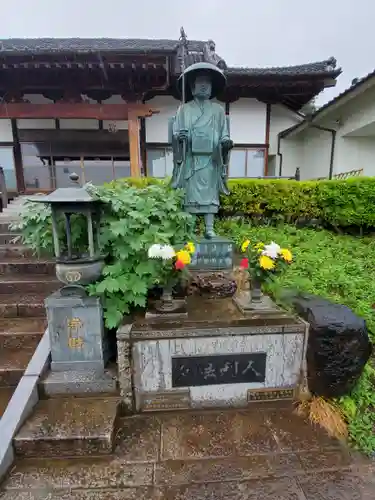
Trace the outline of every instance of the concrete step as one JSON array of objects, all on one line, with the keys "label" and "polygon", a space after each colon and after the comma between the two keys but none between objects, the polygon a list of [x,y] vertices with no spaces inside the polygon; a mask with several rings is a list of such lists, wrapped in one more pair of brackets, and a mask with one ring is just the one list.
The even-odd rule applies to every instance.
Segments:
[{"label": "concrete step", "polygon": [[[64,498],[75,499],[78,493],[80,500],[112,500],[117,499],[128,500],[137,498],[141,500],[151,500],[155,498],[150,490],[149,496],[133,496],[132,487],[151,485],[153,480],[153,470],[156,464],[150,463],[143,464],[131,463],[125,463],[115,457],[94,457],[96,458],[74,459],[67,460],[61,459],[39,459],[18,461],[8,477],[5,481],[3,487],[8,494],[5,498],[16,499],[27,498],[20,495],[24,492],[28,493],[27,499],[57,499]],[[50,492],[51,497],[38,497],[43,492]],[[129,488],[128,493],[117,491],[122,488]]]},{"label": "concrete step", "polygon": [[45,260],[39,260],[28,258],[21,258],[23,259],[13,257],[8,259],[0,259],[0,276],[8,275],[12,275],[16,277],[15,275],[33,275],[37,274],[42,275],[48,275],[55,276],[55,264],[53,261]]},{"label": "concrete step", "polygon": [[13,231],[9,226],[15,222],[18,222],[18,219],[10,220],[0,217],[0,233],[16,233],[20,231]]},{"label": "concrete step", "polygon": [[20,294],[0,294],[0,318],[36,318],[45,317],[45,312],[44,299],[48,294],[45,293],[41,294],[30,294],[26,296],[22,293]]},{"label": "concrete step", "polygon": [[4,318],[0,318],[0,351],[7,349],[28,349],[35,350],[35,349],[47,327],[47,323],[46,319],[42,318],[35,319],[31,318],[12,318],[8,319]]},{"label": "concrete step", "polygon": [[0,278],[0,294],[29,293],[44,293],[46,296],[62,286],[55,276],[32,274],[34,275],[5,275]]},{"label": "concrete step", "polygon": [[57,457],[88,456],[109,455],[113,450],[115,429],[119,406],[119,398],[72,398],[47,399],[39,401],[34,412],[22,427],[14,440],[14,448],[17,455],[23,457]]},{"label": "concrete step", "polygon": [[32,357],[36,347],[36,344],[34,349],[26,348],[10,349],[12,348],[5,349],[0,351],[0,387],[12,387],[16,386],[20,380]]},{"label": "concrete step", "polygon": [[5,232],[7,233],[0,233],[0,244],[3,245],[15,244],[19,243],[19,239],[20,235],[19,233],[9,232]]},{"label": "concrete step", "polygon": [[16,387],[4,387],[0,388],[0,420],[4,413],[11,398],[14,392],[15,388]]},{"label": "concrete step", "polygon": [[33,257],[33,251],[23,245],[15,244],[10,245],[0,245],[0,260],[10,259],[31,258]]}]

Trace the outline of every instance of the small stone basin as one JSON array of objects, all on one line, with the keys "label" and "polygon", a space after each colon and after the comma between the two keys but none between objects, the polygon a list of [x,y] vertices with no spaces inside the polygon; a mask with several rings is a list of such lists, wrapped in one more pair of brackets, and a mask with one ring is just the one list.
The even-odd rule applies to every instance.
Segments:
[{"label": "small stone basin", "polygon": [[61,282],[67,285],[87,285],[97,280],[101,275],[104,265],[104,259],[98,259],[93,261],[77,262],[56,262],[56,276]]}]

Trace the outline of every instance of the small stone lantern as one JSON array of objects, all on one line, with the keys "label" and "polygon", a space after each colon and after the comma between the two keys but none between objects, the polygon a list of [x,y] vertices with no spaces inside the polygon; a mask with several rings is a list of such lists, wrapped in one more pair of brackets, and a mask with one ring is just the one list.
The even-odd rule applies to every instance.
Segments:
[{"label": "small stone lantern", "polygon": [[[56,277],[65,284],[71,293],[73,287],[79,287],[83,291],[82,286],[90,284],[99,278],[104,265],[104,257],[100,252],[99,235],[101,203],[90,195],[84,187],[72,187],[68,188],[61,188],[46,196],[39,196],[32,199],[34,201],[51,205],[52,214],[52,226],[55,256],[56,260]],[[72,239],[71,217],[78,214],[84,215],[87,221],[87,249],[79,252],[73,250]],[[64,218],[66,238],[65,244],[60,241],[58,230],[58,221],[60,217]]]},{"label": "small stone lantern", "polygon": [[[51,347],[51,372],[67,372],[61,379],[64,385],[70,376],[77,380],[76,373],[88,370],[97,374],[103,373],[108,357],[108,344],[103,321],[103,309],[99,297],[88,296],[84,286],[94,282],[100,277],[104,264],[104,256],[100,253],[99,232],[101,209],[100,202],[92,197],[85,188],[78,187],[61,188],[46,196],[33,197],[32,201],[49,204],[52,211],[52,224],[57,278],[65,285],[45,299]],[[87,247],[76,251],[73,246],[71,220],[77,214],[83,215],[87,222]],[[65,239],[59,238],[58,225],[62,217],[65,225]],[[71,180],[78,181],[78,175],[72,173]]]}]

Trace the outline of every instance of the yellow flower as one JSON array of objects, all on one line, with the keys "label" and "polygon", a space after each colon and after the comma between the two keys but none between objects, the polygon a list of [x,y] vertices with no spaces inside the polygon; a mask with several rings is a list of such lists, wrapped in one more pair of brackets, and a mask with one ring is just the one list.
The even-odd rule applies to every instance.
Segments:
[{"label": "yellow flower", "polygon": [[195,252],[195,246],[193,242],[189,242],[185,245],[185,249],[191,254],[194,254]]},{"label": "yellow flower", "polygon": [[248,240],[245,240],[242,244],[241,248],[242,252],[245,252],[250,244],[250,240],[246,239]]},{"label": "yellow flower", "polygon": [[260,267],[265,270],[271,270],[275,267],[275,263],[274,262],[270,257],[263,255],[262,255],[259,260]]},{"label": "yellow flower", "polygon": [[261,253],[262,252],[265,245],[264,243],[260,242],[258,243],[253,247],[257,250],[258,253]]},{"label": "yellow flower", "polygon": [[289,249],[282,249],[281,248],[280,253],[285,261],[289,263],[292,261],[292,254]]},{"label": "yellow flower", "polygon": [[190,253],[186,250],[181,250],[177,252],[176,251],[176,256],[177,260],[181,261],[183,264],[187,265],[191,263],[191,257]]}]

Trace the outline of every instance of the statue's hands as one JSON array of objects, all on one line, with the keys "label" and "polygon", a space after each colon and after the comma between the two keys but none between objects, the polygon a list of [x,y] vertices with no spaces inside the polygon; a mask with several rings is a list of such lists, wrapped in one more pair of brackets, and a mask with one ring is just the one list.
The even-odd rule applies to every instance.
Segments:
[{"label": "statue's hands", "polygon": [[180,129],[178,133],[178,139],[181,141],[186,141],[188,138],[188,131],[185,129]]},{"label": "statue's hands", "polygon": [[232,140],[228,138],[224,139],[221,142],[223,149],[227,151],[231,150],[234,146],[234,144]]}]

